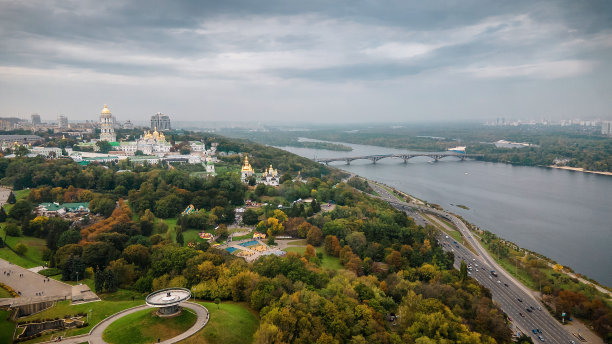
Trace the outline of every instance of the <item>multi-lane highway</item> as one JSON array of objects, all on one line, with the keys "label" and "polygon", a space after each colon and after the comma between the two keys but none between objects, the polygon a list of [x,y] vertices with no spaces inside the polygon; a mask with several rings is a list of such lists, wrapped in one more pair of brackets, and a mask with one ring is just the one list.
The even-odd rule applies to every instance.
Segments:
[{"label": "multi-lane highway", "polygon": [[[475,253],[442,232],[438,238],[445,250],[453,252],[455,257],[455,267],[459,268],[462,259],[471,267],[469,274],[481,284],[490,289],[493,299],[510,318],[516,328],[512,328],[515,334],[518,330],[532,337],[534,341],[546,341],[554,343],[570,343],[579,342],[576,337],[564,329],[562,325],[550,315],[544,307],[538,302],[530,291],[501,268],[496,263],[473,236],[463,221],[449,213],[415,204],[402,202],[385,189],[371,182],[371,187],[386,201],[399,210],[405,211],[414,217],[417,224],[422,224],[428,221],[418,213],[425,212],[441,216],[449,220],[458,228],[462,235],[471,245],[475,249]],[[491,270],[494,270],[497,276],[492,275]]]}]

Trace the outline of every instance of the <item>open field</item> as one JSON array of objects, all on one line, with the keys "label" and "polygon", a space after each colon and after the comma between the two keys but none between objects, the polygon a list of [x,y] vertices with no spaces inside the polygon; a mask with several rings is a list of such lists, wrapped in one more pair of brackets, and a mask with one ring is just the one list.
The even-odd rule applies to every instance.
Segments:
[{"label": "open field", "polygon": [[150,308],[125,316],[115,321],[104,331],[103,336],[104,341],[113,344],[129,343],[134,344],[138,344],[151,343],[157,340],[165,340],[176,336],[186,331],[195,323],[197,318],[193,311],[187,309],[183,309],[182,313],[178,316],[170,318],[161,318],[153,314],[158,310]]},{"label": "open field", "polygon": [[193,336],[178,343],[181,344],[200,344],[253,343],[253,336],[259,325],[259,321],[257,316],[243,304],[235,303],[220,303],[218,307],[212,302],[197,302],[207,308],[210,313],[210,319],[207,325],[200,331]]},{"label": "open field", "polygon": [[[12,192],[15,194],[16,200],[17,201],[21,200],[22,199],[27,198],[30,192],[30,189],[25,189],[23,190],[19,190]],[[5,211],[8,214],[10,210],[13,206],[13,204],[9,204],[7,203],[3,206]]]},{"label": "open field", "polygon": [[[6,236],[5,244],[13,248],[20,242],[24,244],[28,249],[24,256],[20,256],[13,251],[8,247],[0,248],[0,258],[4,259],[14,264],[27,268],[44,265],[44,262],[42,258],[43,252],[46,248],[46,243],[44,239],[42,239],[31,237],[16,237]],[[0,236],[4,239],[5,237],[4,231],[3,227],[0,231]]]},{"label": "open field", "polygon": [[[66,331],[65,337],[88,333],[92,327],[107,317],[122,310],[136,306],[145,303],[141,299],[134,301],[116,301],[118,302],[103,301],[74,305],[70,305],[70,301],[63,301],[57,302],[55,306],[42,312],[26,317],[20,318],[20,320],[25,320],[62,318],[66,315],[73,315],[77,313],[83,312],[87,313],[91,310],[89,321],[89,326],[78,329],[71,329]],[[24,343],[33,343],[47,341],[51,338],[51,334],[47,334],[30,341]]]},{"label": "open field", "polygon": [[9,312],[5,310],[0,310],[0,343],[12,343],[12,337],[14,332],[15,324],[12,322],[8,321]]},{"label": "open field", "polygon": [[[343,268],[339,261],[339,258],[327,255],[324,251],[323,247],[317,247],[316,250],[317,253],[322,253],[323,257],[321,261],[321,267],[332,270],[339,270]],[[293,252],[298,253],[303,255],[305,251],[305,246],[292,246],[282,249],[287,252]]]}]

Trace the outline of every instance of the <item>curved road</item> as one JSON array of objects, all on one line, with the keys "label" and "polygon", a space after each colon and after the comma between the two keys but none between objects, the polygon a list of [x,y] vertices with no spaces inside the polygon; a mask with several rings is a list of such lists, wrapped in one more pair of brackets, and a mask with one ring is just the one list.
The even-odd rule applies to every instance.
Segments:
[{"label": "curved road", "polygon": [[[117,313],[105,319],[92,328],[89,334],[85,335],[70,337],[63,339],[60,343],[79,344],[87,341],[91,344],[106,344],[102,337],[105,330],[115,321],[127,315],[149,308],[149,306],[145,304],[146,305],[137,306]],[[183,302],[180,306],[194,311],[197,317],[196,323],[186,331],[179,335],[161,342],[164,344],[170,344],[178,342],[193,335],[202,329],[207,323],[209,319],[209,312],[204,306],[190,302]]]},{"label": "curved road", "polygon": [[[439,234],[439,242],[445,249],[454,253],[455,257],[454,265],[458,268],[462,259],[471,266],[470,276],[486,287],[491,291],[493,298],[510,318],[520,331],[532,337],[534,341],[549,341],[555,343],[568,343],[579,342],[579,340],[563,328],[534,297],[532,292],[501,268],[476,240],[463,221],[450,213],[419,205],[402,202],[385,189],[373,183],[369,185],[379,194],[381,199],[386,201],[399,210],[414,213],[418,211],[430,213],[444,217],[453,223],[460,231],[463,237],[474,247],[478,254],[476,254],[443,233]],[[499,277],[491,275],[490,270],[495,270]],[[534,334],[533,329],[539,329],[541,333]]]}]

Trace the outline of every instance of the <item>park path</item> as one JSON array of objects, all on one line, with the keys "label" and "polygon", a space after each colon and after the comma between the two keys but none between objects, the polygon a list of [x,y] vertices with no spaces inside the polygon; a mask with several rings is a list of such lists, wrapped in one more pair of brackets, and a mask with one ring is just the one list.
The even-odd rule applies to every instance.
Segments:
[{"label": "park path", "polygon": [[[107,344],[103,339],[103,333],[113,322],[125,316],[151,307],[145,304],[139,306],[133,307],[117,313],[108,317],[93,327],[89,334],[65,338],[60,342],[66,344],[77,344],[85,342],[92,344]],[[197,317],[196,323],[191,328],[179,335],[161,342],[163,344],[170,344],[178,342],[187,338],[193,335],[202,329],[207,323],[209,319],[209,312],[204,306],[190,302],[183,302],[180,306],[194,311]]]},{"label": "park path", "polygon": [[17,292],[21,292],[21,297],[17,298],[4,299],[0,299],[0,305],[7,305],[24,303],[28,303],[35,300],[46,301],[51,299],[55,300],[60,299],[71,298],[72,294],[72,286],[62,282],[52,279],[48,279],[44,276],[26,269],[17,265],[11,263],[3,259],[0,259],[0,282],[4,283],[12,288]]},{"label": "park path", "polygon": [[13,190],[4,187],[0,187],[0,207],[2,207],[7,201],[9,196],[12,191]]}]

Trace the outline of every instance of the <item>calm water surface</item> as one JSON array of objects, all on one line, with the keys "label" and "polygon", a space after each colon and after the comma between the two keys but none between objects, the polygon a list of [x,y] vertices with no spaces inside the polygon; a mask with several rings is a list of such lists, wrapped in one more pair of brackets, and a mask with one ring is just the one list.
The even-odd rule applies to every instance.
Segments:
[{"label": "calm water surface", "polygon": [[[374,164],[368,160],[357,160],[346,166],[343,162],[336,162],[331,165],[389,185],[424,200],[439,204],[445,208],[462,216],[473,223],[521,246],[549,257],[608,286],[612,286],[612,177],[545,168],[513,166],[505,164],[474,161],[461,161],[455,158],[446,158],[434,164],[429,158],[411,158],[406,165],[399,159],[383,159]],[[319,158],[381,154],[402,153],[407,151],[380,147],[341,143],[353,147],[353,152],[341,152],[291,147],[281,147],[286,150],[308,158]],[[458,208],[457,204],[468,206],[469,210]]]}]

